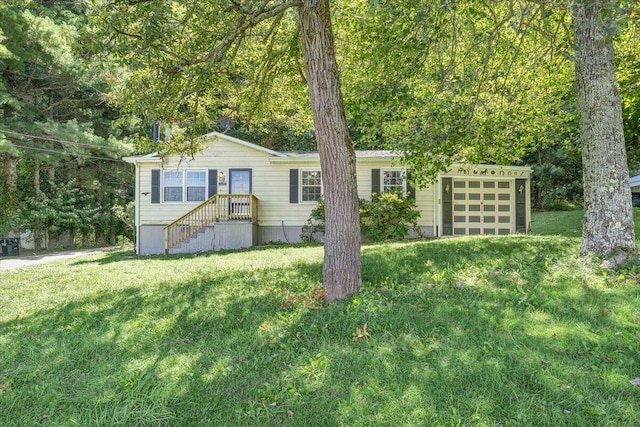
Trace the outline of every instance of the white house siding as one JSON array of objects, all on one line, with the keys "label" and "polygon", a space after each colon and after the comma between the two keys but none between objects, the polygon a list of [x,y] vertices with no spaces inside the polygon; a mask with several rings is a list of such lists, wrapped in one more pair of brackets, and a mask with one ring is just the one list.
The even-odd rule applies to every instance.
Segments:
[{"label": "white house siding", "polygon": [[[402,168],[391,158],[377,159],[366,157],[364,158],[359,158],[357,162],[357,177],[359,198],[364,199],[370,199],[372,191],[372,169],[395,169]],[[434,191],[435,187],[433,185],[429,185],[424,188],[415,187],[415,201],[417,208],[421,214],[417,221],[419,227],[424,235],[429,236],[434,236],[434,200],[435,195]]]},{"label": "white house siding", "polygon": [[[270,155],[223,139],[218,139],[215,144],[210,146],[202,152],[197,154],[194,159],[189,158],[181,159],[176,156],[168,156],[163,162],[159,160],[154,163],[140,163],[140,224],[168,224],[199,205],[199,202],[183,202],[173,203],[169,202],[151,203],[151,173],[152,169],[175,170],[206,170],[215,169],[219,172],[224,172],[228,180],[229,174],[229,169],[252,169],[253,193],[261,200],[263,195],[268,193],[268,185],[260,178],[268,175],[271,167],[268,161]],[[228,193],[228,183],[224,186],[218,185],[218,193]],[[150,193],[145,195],[141,193]]]}]

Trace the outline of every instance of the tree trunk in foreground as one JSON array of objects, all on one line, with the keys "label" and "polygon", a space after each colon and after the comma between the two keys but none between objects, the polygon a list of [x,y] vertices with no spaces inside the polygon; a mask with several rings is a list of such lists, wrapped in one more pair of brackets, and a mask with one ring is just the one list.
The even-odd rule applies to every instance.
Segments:
[{"label": "tree trunk in foreground", "polygon": [[308,84],[321,167],[324,190],[326,228],[325,233],[323,280],[326,299],[332,301],[345,298],[361,289],[361,274],[359,208],[356,177],[356,162],[355,155],[348,132],[335,53],[328,0],[305,0],[299,10],[305,69]]},{"label": "tree trunk in foreground", "polygon": [[591,253],[602,256],[632,253],[636,251],[633,215],[621,109],[621,104],[616,82],[612,37],[603,26],[608,23],[613,25],[613,2],[606,0],[575,0],[571,10],[574,24],[576,89],[578,97],[579,125],[582,140],[584,195],[585,210],[581,254],[585,255]]}]

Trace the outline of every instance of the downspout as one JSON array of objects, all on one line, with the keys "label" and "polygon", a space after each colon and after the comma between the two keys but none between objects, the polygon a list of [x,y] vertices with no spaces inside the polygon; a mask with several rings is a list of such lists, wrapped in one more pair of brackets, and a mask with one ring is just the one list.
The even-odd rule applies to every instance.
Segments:
[{"label": "downspout", "polygon": [[440,201],[441,189],[441,177],[439,176],[434,184],[433,199],[433,205],[434,219],[433,223],[434,227],[433,234],[434,232],[434,237],[440,237],[442,226],[440,219],[440,213],[441,205]]},{"label": "downspout", "polygon": [[134,163],[136,169],[135,186],[134,209],[135,235],[135,242],[136,254],[139,255],[140,253],[140,169],[137,162],[135,160]]},{"label": "downspout", "polygon": [[531,174],[528,175],[526,182],[526,193],[527,195],[525,208],[526,210],[526,232],[527,234],[531,232],[531,178]]}]

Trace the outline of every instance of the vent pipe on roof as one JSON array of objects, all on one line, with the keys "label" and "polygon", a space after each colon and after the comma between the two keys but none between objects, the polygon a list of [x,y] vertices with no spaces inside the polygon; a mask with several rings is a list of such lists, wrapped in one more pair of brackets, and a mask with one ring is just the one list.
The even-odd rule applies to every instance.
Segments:
[{"label": "vent pipe on roof", "polygon": [[158,141],[160,137],[160,126],[161,122],[160,120],[156,120],[152,126],[151,133],[151,137],[152,141]]}]

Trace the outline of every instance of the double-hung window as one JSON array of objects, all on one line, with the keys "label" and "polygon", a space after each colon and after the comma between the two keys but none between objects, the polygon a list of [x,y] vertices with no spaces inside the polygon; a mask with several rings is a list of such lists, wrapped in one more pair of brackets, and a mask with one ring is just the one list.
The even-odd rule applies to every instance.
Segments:
[{"label": "double-hung window", "polygon": [[322,196],[322,191],[321,172],[318,170],[301,170],[301,202],[314,202],[319,200]]},{"label": "double-hung window", "polygon": [[206,196],[207,174],[205,171],[187,171],[186,180],[186,198],[187,202],[198,202],[206,200]]},{"label": "double-hung window", "polygon": [[181,171],[163,171],[163,186],[164,202],[183,202],[183,197],[184,173]]},{"label": "double-hung window", "polygon": [[403,170],[399,169],[391,169],[382,171],[383,179],[383,192],[398,192],[403,195],[405,191],[405,174]]},{"label": "double-hung window", "polygon": [[207,171],[185,171],[165,170],[163,173],[163,202],[200,202],[206,200],[207,180]]}]

